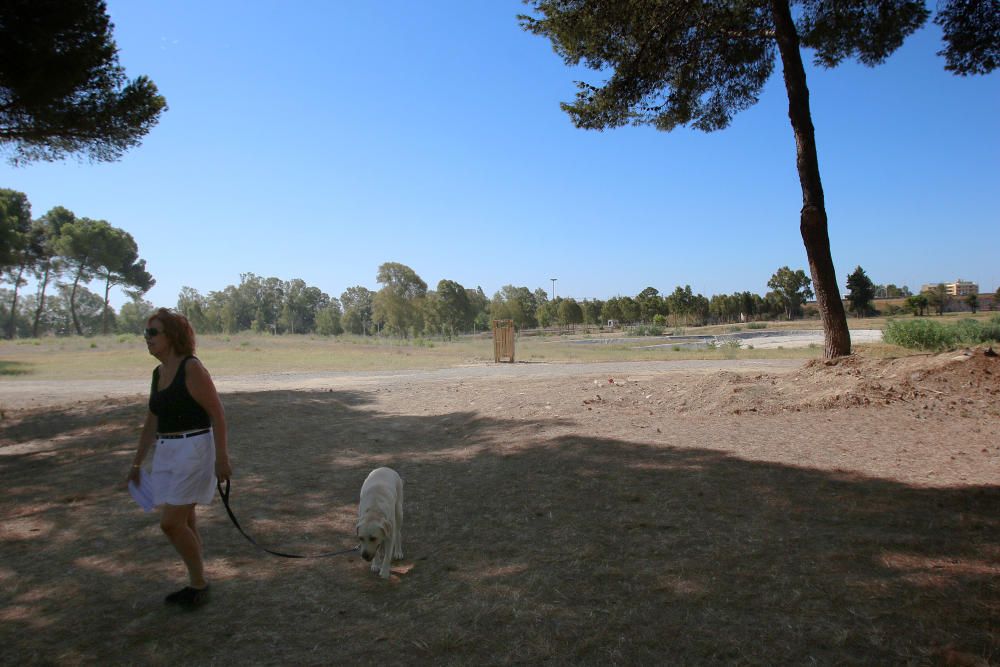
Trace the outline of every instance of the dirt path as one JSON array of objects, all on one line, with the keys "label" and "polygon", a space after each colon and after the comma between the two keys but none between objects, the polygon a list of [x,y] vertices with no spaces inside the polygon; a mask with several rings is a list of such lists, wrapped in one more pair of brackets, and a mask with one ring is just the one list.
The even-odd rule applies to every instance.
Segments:
[{"label": "dirt path", "polygon": [[[682,360],[677,361],[627,362],[583,364],[535,363],[497,364],[481,364],[432,370],[258,374],[216,377],[215,381],[220,393],[364,388],[426,382],[438,383],[478,378],[510,379],[515,378],[561,378],[577,376],[623,376],[671,373],[703,373],[724,370],[735,372],[786,372],[803,365],[801,360]],[[140,396],[148,392],[148,379],[144,377],[131,380],[75,380],[43,381],[17,379],[0,381],[0,408],[9,409],[39,408],[77,402]]]}]

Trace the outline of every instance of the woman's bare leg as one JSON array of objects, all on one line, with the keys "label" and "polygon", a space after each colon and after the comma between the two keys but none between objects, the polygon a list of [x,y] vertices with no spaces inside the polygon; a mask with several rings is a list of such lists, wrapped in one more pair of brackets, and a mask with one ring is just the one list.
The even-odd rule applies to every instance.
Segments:
[{"label": "woman's bare leg", "polygon": [[164,505],[161,516],[160,526],[182,559],[188,571],[190,586],[197,589],[205,588],[207,583],[204,577],[204,569],[200,536],[197,531],[194,516],[195,504],[181,506],[169,505]]},{"label": "woman's bare leg", "polygon": [[188,527],[194,534],[198,544],[199,552],[204,559],[204,551],[202,539],[199,531],[198,531],[196,518],[197,514],[193,506],[191,511],[188,516]]}]

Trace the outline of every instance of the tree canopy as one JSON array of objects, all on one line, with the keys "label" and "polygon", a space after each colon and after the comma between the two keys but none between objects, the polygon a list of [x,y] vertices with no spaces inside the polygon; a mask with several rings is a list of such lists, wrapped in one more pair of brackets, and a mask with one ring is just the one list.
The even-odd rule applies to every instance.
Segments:
[{"label": "tree canopy", "polygon": [[7,323],[6,336],[11,339],[14,335],[19,288],[24,284],[24,274],[33,263],[33,256],[40,251],[37,235],[32,235],[32,226],[30,205],[27,198],[23,193],[8,189],[0,189],[0,275],[4,275],[14,286],[11,297],[10,316]]},{"label": "tree canopy", "polygon": [[95,249],[94,265],[94,275],[104,281],[104,317],[101,330],[104,334],[109,333],[110,293],[113,286],[122,286],[135,298],[140,297],[155,285],[155,280],[147,270],[145,260],[139,258],[137,245],[131,234],[121,229],[108,225],[101,228],[100,240],[94,239],[98,245]]},{"label": "tree canopy", "polygon": [[342,323],[345,330],[351,333],[358,334],[370,333],[372,329],[374,293],[362,286],[354,286],[346,289],[341,295],[340,299],[343,309]]},{"label": "tree canopy", "polygon": [[39,333],[39,328],[46,303],[46,292],[51,281],[60,277],[65,265],[63,258],[58,253],[58,241],[62,224],[73,220],[75,216],[72,212],[58,205],[33,223],[36,233],[38,249],[35,264],[32,268],[38,284],[37,291],[37,303],[33,320],[32,331],[32,336],[37,337]]},{"label": "tree canopy", "polygon": [[849,291],[847,298],[851,306],[851,310],[859,317],[864,317],[872,308],[872,302],[875,296],[875,288],[873,283],[861,266],[857,266],[854,272],[848,276],[846,286]]},{"label": "tree canopy", "polygon": [[468,292],[463,286],[453,280],[440,280],[437,286],[437,308],[439,322],[443,328],[453,335],[468,328],[471,324],[474,315],[471,311]]},{"label": "tree canopy", "polygon": [[942,315],[949,304],[950,298],[946,287],[943,283],[938,283],[932,290],[921,293],[926,297],[927,305],[935,310],[938,315]]},{"label": "tree canopy", "polygon": [[89,218],[73,216],[73,219],[65,223],[60,229],[60,235],[57,241],[57,247],[60,254],[65,260],[74,277],[69,297],[70,312],[74,329],[78,335],[83,335],[83,327],[76,308],[76,298],[81,284],[89,282],[93,277],[99,265],[99,257],[104,254],[107,238],[113,234],[110,224],[103,220],[93,220]]},{"label": "tree canopy", "polygon": [[150,79],[142,75],[129,81],[118,59],[118,51],[112,35],[113,29],[104,0],[5,0],[0,6],[0,146],[15,164],[41,160],[55,160],[74,154],[82,154],[96,161],[113,161],[139,142],[157,122],[167,103]]},{"label": "tree canopy", "polygon": [[943,30],[946,47],[937,54],[946,57],[946,69],[961,75],[978,74],[988,74],[1000,65],[1000,12],[996,0],[951,0],[940,9],[934,20]]},{"label": "tree canopy", "polygon": [[912,295],[906,298],[906,304],[912,311],[914,315],[922,316],[928,307],[929,305],[929,300],[926,293],[920,293],[922,294]]},{"label": "tree canopy", "polygon": [[427,284],[410,267],[396,262],[386,262],[379,267],[376,278],[383,286],[375,296],[373,303],[373,312],[376,319],[384,323],[390,331],[401,336],[406,336],[412,331],[419,331],[423,329],[423,313],[418,301],[427,295]]},{"label": "tree canopy", "polygon": [[564,299],[559,303],[558,314],[558,320],[561,325],[573,325],[583,323],[584,319],[584,314],[580,305],[573,299]]},{"label": "tree canopy", "polygon": [[517,287],[513,285],[505,285],[495,294],[491,302],[490,311],[492,319],[511,319],[518,329],[537,326],[538,296],[526,287]]},{"label": "tree canopy", "polygon": [[31,222],[31,208],[28,199],[24,193],[9,189],[0,189],[0,271],[20,263],[20,254],[27,241],[27,236]]},{"label": "tree canopy", "polygon": [[813,296],[813,292],[810,286],[811,281],[801,269],[793,271],[789,267],[785,266],[778,269],[768,282],[767,285],[773,289],[784,305],[786,317],[791,319],[801,313],[803,303]]}]

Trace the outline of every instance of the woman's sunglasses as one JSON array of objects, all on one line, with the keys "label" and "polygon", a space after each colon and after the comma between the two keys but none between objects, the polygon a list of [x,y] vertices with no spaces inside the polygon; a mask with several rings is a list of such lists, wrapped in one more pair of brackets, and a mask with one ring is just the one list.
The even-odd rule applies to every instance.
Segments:
[{"label": "woman's sunglasses", "polygon": [[145,338],[151,338],[155,337],[161,333],[161,331],[153,326],[149,328],[145,328],[143,334]]}]

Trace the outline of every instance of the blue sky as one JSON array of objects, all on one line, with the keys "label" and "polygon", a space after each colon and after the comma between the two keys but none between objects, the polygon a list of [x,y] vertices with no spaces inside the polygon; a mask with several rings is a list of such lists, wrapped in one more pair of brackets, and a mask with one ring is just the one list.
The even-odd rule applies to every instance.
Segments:
[{"label": "blue sky", "polygon": [[[0,185],[26,192],[36,217],[57,205],[128,230],[158,283],[145,298],[172,307],[183,285],[205,294],[239,282],[240,273],[302,279],[335,297],[354,284],[377,290],[376,269],[387,260],[407,264],[433,288],[441,278],[483,288],[489,297],[505,284],[540,288],[580,299],[636,294],[650,285],[666,293],[683,284],[707,296],[746,290],[764,294],[768,279],[779,266],[808,269],[797,224],[801,198],[780,66],[757,106],[736,116],[730,129],[713,133],[627,128],[602,132],[576,130],[558,104],[575,96],[574,79],[600,82],[600,74],[566,67],[544,39],[522,31],[515,17],[527,8],[516,0],[353,3],[314,1],[108,0],[122,63],[130,77],[149,75],[166,98],[170,109],[143,142],[117,163],[95,164],[70,160],[15,168],[2,162]],[[969,279],[991,292],[1000,286],[1000,76],[961,78],[944,72],[937,27],[929,24],[882,66],[871,69],[849,62],[834,70],[807,68],[834,260],[842,291],[848,274],[859,264],[875,282],[918,288],[923,283]]]}]

